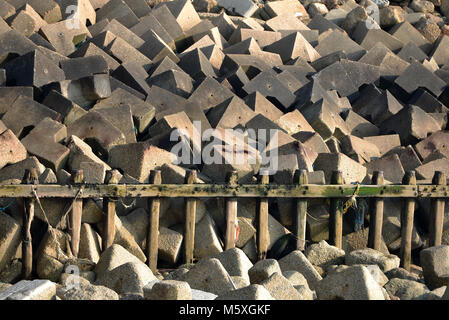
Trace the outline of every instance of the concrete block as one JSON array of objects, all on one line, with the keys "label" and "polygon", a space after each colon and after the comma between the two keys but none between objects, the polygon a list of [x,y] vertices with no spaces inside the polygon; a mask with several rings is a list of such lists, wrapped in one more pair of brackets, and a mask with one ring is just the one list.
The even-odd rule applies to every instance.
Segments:
[{"label": "concrete block", "polygon": [[197,105],[202,109],[206,111],[235,96],[234,95],[233,92],[226,88],[218,82],[212,77],[206,77],[201,83],[193,92],[188,99],[188,101]]},{"label": "concrete block", "polygon": [[94,109],[114,107],[118,105],[129,105],[131,109],[132,117],[133,115],[134,124],[137,128],[139,133],[144,132],[148,127],[150,123],[153,119],[155,114],[155,108],[149,103],[142,100],[136,96],[120,88],[114,90],[109,98],[104,99],[95,105]]},{"label": "concrete block", "polygon": [[139,22],[138,18],[135,14],[130,8],[125,1],[121,0],[112,0],[104,4],[96,13],[96,17],[98,21],[100,21],[106,18],[110,20],[115,19],[124,25],[125,27],[130,28]]},{"label": "concrete block", "polygon": [[271,295],[269,291],[262,286],[257,284],[255,285],[246,286],[246,287],[231,291],[228,293],[217,297],[216,300],[272,300],[274,299]]},{"label": "concrete block", "polygon": [[[258,91],[256,91],[244,97],[245,104],[251,108],[256,114],[261,114],[267,118],[273,121],[280,120],[283,113]],[[283,121],[287,127],[288,118],[287,116]]]},{"label": "concrete block", "polygon": [[74,28],[66,21],[61,21],[59,22],[45,25],[41,27],[40,32],[45,38],[57,51],[59,53],[66,56],[74,52],[76,48],[75,46],[84,41],[85,41],[90,34],[89,30],[81,24],[79,28]]},{"label": "concrete block", "polygon": [[81,226],[80,239],[80,243],[79,258],[86,259],[97,263],[100,258],[101,250],[101,239],[97,232],[93,230],[90,224],[84,223]]},{"label": "concrete block", "polygon": [[85,108],[92,107],[96,100],[106,98],[111,95],[111,88],[109,75],[105,74],[97,74],[76,80],[67,80],[53,83],[49,86],[49,90],[55,90],[68,99],[79,105],[81,107]]},{"label": "concrete block", "polygon": [[389,295],[398,297],[401,300],[421,300],[426,294],[430,293],[428,289],[425,284],[410,280],[395,278],[389,281],[384,287]]},{"label": "concrete block", "polygon": [[233,128],[239,124],[244,125],[257,114],[249,108],[242,100],[236,97],[234,97],[227,100],[216,106],[209,111],[207,115],[209,121],[212,127],[217,128]]},{"label": "concrete block", "polygon": [[300,57],[309,62],[312,62],[320,58],[321,56],[299,32],[296,32],[284,37],[281,39],[265,47],[264,50],[269,52],[278,53],[281,57],[283,62],[285,63],[293,59]]},{"label": "concrete block", "polygon": [[95,146],[101,154],[106,155],[113,146],[119,145],[125,143],[125,138],[122,132],[118,129],[110,122],[99,113],[95,111],[90,111],[89,113],[72,123],[67,129],[68,137],[73,135],[82,139],[95,140]]},{"label": "concrete block", "polygon": [[405,173],[398,155],[396,154],[391,154],[365,164],[368,174],[372,174],[376,171],[383,171],[385,179],[394,183],[398,184],[402,182],[402,179]]},{"label": "concrete block", "polygon": [[60,62],[61,68],[64,72],[66,80],[75,80],[96,74],[103,73],[108,73],[108,66],[106,61],[103,57],[99,56],[91,56],[87,57],[79,58],[74,58]]},{"label": "concrete block", "polygon": [[150,170],[156,169],[165,163],[172,163],[175,159],[175,155],[169,152],[143,142],[139,142],[137,143],[124,144],[113,146],[109,152],[109,157],[108,164],[114,167],[122,169],[125,172],[142,182],[148,182]]},{"label": "concrete block", "polygon": [[[317,288],[317,295],[319,300],[332,300],[336,299],[353,300],[385,300],[381,287],[372,276],[367,268],[363,266],[351,266],[353,267],[343,269],[342,271],[331,274],[318,283]],[[345,287],[345,291],[341,289]]]},{"label": "concrete block", "polygon": [[36,157],[29,157],[24,160],[14,164],[8,166],[0,170],[0,182],[4,183],[9,180],[14,180],[17,182],[13,184],[20,184],[18,181],[19,179],[21,182],[24,176],[26,168],[27,169],[35,168],[40,176],[45,170],[45,166],[40,163]]},{"label": "concrete block", "polygon": [[178,64],[182,69],[190,75],[193,79],[198,80],[202,79],[206,77],[215,77],[216,75],[214,70],[211,64],[207,58],[200,49],[196,49],[185,53],[182,55]]},{"label": "concrete block", "polygon": [[322,138],[326,139],[332,136],[341,137],[349,133],[349,129],[344,121],[339,114],[338,106],[337,106],[327,99],[322,99],[317,102],[306,107],[301,109],[300,110],[302,114],[310,125],[311,125],[315,132],[319,133]]},{"label": "concrete block", "polygon": [[13,131],[16,136],[20,137],[22,133],[26,127],[35,126],[41,121],[45,118],[48,117],[54,120],[60,120],[62,115],[52,110],[41,104],[40,104],[25,96],[19,96],[14,102],[9,111],[4,114],[2,120],[7,127]]},{"label": "concrete block", "polygon": [[0,243],[0,270],[4,270],[5,267],[9,264],[11,260],[14,256],[17,249],[21,242],[21,229],[19,223],[15,219],[3,212],[1,212],[0,215],[0,239],[2,240]]},{"label": "concrete block", "polygon": [[350,109],[344,116],[345,123],[346,123],[352,135],[360,138],[372,136],[377,136],[379,133],[379,128],[374,125],[365,119],[355,112]]},{"label": "concrete block", "polygon": [[70,151],[68,148],[59,143],[67,137],[67,128],[58,122],[53,120],[50,118],[45,118],[40,122],[36,126],[26,137],[22,139],[22,143],[30,154],[37,156],[40,161],[45,165],[52,168],[53,170],[58,171],[64,167],[69,155]]},{"label": "concrete block", "polygon": [[218,16],[211,19],[211,22],[218,28],[221,35],[228,41],[237,27],[237,26],[228,15],[224,12]]},{"label": "concrete block", "polygon": [[393,255],[387,255],[375,250],[370,248],[365,249],[352,251],[346,254],[345,258],[345,262],[347,265],[364,264],[374,264],[378,265],[383,272],[387,272],[397,267],[398,269],[400,260],[397,256]]},{"label": "concrete block", "polygon": [[151,12],[151,8],[147,1],[143,0],[125,0],[126,3],[130,8],[136,15],[139,18],[143,17],[147,15]]},{"label": "concrete block", "polygon": [[156,110],[156,120],[159,120],[165,116],[183,111],[185,112],[191,121],[201,121],[201,129],[205,130],[212,127],[211,126],[203,111],[199,106],[192,103],[183,98],[157,86],[153,86],[148,96],[146,101],[150,102],[154,106]]},{"label": "concrete block", "polygon": [[397,24],[389,30],[389,33],[401,41],[405,44],[412,42],[416,44],[424,53],[428,54],[432,48],[432,44],[415,28],[408,22],[404,20],[404,22]]},{"label": "concrete block", "polygon": [[257,5],[251,0],[240,1],[232,0],[218,0],[218,5],[224,8],[229,12],[235,15],[236,14],[245,17],[251,17],[258,9]]},{"label": "concrete block", "polygon": [[65,262],[69,260],[69,256],[71,255],[70,248],[68,245],[68,234],[65,233],[57,229],[52,229],[51,233],[47,232],[42,239],[37,252],[37,260],[36,271],[39,278],[48,279],[55,282],[59,282],[61,275],[64,271],[65,266]]},{"label": "concrete block", "polygon": [[119,295],[114,291],[104,286],[98,286],[87,283],[80,283],[80,288],[73,288],[66,291],[62,294],[61,300],[119,300]]},{"label": "concrete block", "polygon": [[56,295],[56,285],[54,282],[47,280],[23,280],[8,288],[0,294],[0,300],[53,300]]},{"label": "concrete block", "polygon": [[69,56],[71,58],[77,58],[93,56],[101,56],[106,61],[108,69],[112,70],[112,71],[116,69],[120,64],[113,58],[103,50],[97,46],[97,45],[92,42],[87,42],[89,43],[85,43],[79,47],[76,51]]},{"label": "concrete block", "polygon": [[181,246],[183,239],[183,235],[173,230],[163,227],[159,230],[159,248],[158,255],[161,260],[168,263],[172,264],[176,264],[180,256],[181,250]]},{"label": "concrete block", "polygon": [[4,131],[0,134],[0,169],[4,167],[9,164],[13,164],[21,161],[26,159],[27,156],[25,147],[23,145],[17,138],[12,131],[8,129]]},{"label": "concrete block", "polygon": [[361,165],[345,155],[340,153],[320,153],[314,163],[315,170],[323,170],[325,174],[326,178],[326,182],[329,183],[332,172],[337,170],[342,171],[345,183],[361,182],[364,178],[366,174],[367,169]]},{"label": "concrete block", "polygon": [[392,116],[396,114],[403,109],[403,105],[387,90],[384,92],[380,90],[374,85],[368,85],[361,90],[359,99],[357,99],[353,105],[353,110],[362,116],[371,120],[374,124],[378,125]]},{"label": "concrete block", "polygon": [[146,56],[123,39],[115,35],[108,31],[106,31],[92,38],[92,42],[107,52],[111,56],[117,60],[121,62],[135,63],[141,66],[146,67],[150,65],[152,61]]},{"label": "concrete block", "polygon": [[440,127],[436,121],[419,107],[411,105],[407,108],[403,108],[403,109],[380,124],[381,133],[387,134],[396,133],[400,135],[401,140],[401,144],[405,145],[416,142],[418,140],[426,138],[429,134],[440,131]]},{"label": "concrete block", "polygon": [[417,178],[420,179],[432,179],[435,171],[441,171],[445,173],[449,173],[449,159],[445,158],[441,158],[443,159],[439,159],[431,161],[430,161],[416,168]]},{"label": "concrete block", "polygon": [[445,87],[445,82],[422,65],[414,61],[394,82],[395,86],[394,87],[400,97],[404,97],[404,101],[408,100],[414,92],[416,90],[420,87],[422,87],[427,89],[436,96],[439,96],[443,91]]},{"label": "concrete block", "polygon": [[247,272],[254,266],[242,250],[237,248],[233,248],[225,251],[215,256],[222,264],[230,276],[237,276],[246,279],[249,284],[250,278]]},{"label": "concrete block", "polygon": [[100,114],[107,120],[124,134],[126,143],[132,143],[136,142],[136,136],[132,114],[131,106],[125,105],[117,105],[119,106],[111,107],[97,108],[96,111]]},{"label": "concrete block", "polygon": [[147,71],[150,77],[156,76],[163,73],[167,71],[173,70],[181,72],[183,72],[183,70],[174,62],[170,58],[166,57],[165,58],[159,61],[160,62],[153,63]]},{"label": "concrete block", "polygon": [[[171,36],[158,20],[150,13],[141,18],[139,23],[132,28],[130,30],[141,38],[144,42],[148,40],[149,35],[151,39],[151,35],[150,31],[152,31],[156,34],[169,46],[173,49],[175,48],[175,44],[174,40]],[[136,49],[144,43],[135,45]],[[127,39],[126,37],[122,37],[123,39]]]},{"label": "concrete block", "polygon": [[252,284],[259,284],[268,278],[275,273],[281,273],[280,267],[276,259],[266,259],[265,260],[261,260],[257,262],[254,266],[249,269],[248,272],[251,283]]},{"label": "concrete block", "polygon": [[5,65],[5,68],[8,81],[16,83],[19,86],[31,86],[40,87],[49,83],[52,82],[65,80],[64,72],[56,65],[39,51],[36,50],[11,61]]},{"label": "concrete block", "polygon": [[422,163],[414,149],[411,145],[406,146],[408,147],[399,147],[391,150],[388,154],[392,154],[394,153],[398,155],[400,160],[403,167],[406,172],[414,169],[422,164]]},{"label": "concrete block", "polygon": [[[109,271],[106,271],[101,273],[97,272],[97,278],[95,282],[95,285],[105,286],[124,296],[130,295],[143,297],[144,293],[143,288],[150,282],[156,279],[151,270],[148,266],[140,261],[136,262],[126,262]],[[99,261],[103,258],[103,253]]]},{"label": "concrete block", "polygon": [[342,151],[348,156],[354,160],[362,164],[375,160],[381,156],[379,150],[376,145],[355,136],[347,135],[340,140]]},{"label": "concrete block", "polygon": [[[175,17],[170,10],[166,5],[162,5],[157,7],[153,8],[151,12],[154,16],[170,35],[173,39],[177,40],[183,37],[184,32],[183,29]],[[198,23],[197,19],[194,23]]]},{"label": "concrete block", "polygon": [[[325,56],[336,51],[345,51],[348,58],[355,61],[359,59],[366,53],[365,49],[351,39],[341,31],[336,30],[331,32],[324,38],[321,36],[319,39],[319,44],[314,48],[321,56]],[[317,17],[313,18],[316,19]]]},{"label": "concrete block", "polygon": [[221,263],[217,259],[213,258],[203,259],[192,268],[185,276],[185,281],[188,282],[191,288],[208,292],[218,295],[227,293],[228,292],[234,290],[234,285],[229,275],[226,270]]},{"label": "concrete block", "polygon": [[184,32],[188,30],[197,24],[201,22],[201,20],[198,14],[190,1],[186,0],[174,0],[176,1],[171,1],[167,3],[164,3],[168,8],[172,14],[176,18],[176,22],[177,22]]},{"label": "concrete block", "polygon": [[176,63],[178,63],[179,59],[167,43],[165,43],[163,39],[157,34],[151,30],[146,34],[146,42],[137,49],[142,53],[148,58],[155,62],[159,61],[165,57],[169,57],[171,59]]},{"label": "concrete block", "polygon": [[209,214],[205,214],[203,218],[196,225],[195,239],[194,252],[194,257],[198,259],[215,256],[223,251],[222,242],[218,235],[218,231],[216,227],[215,223]]},{"label": "concrete block", "polygon": [[305,131],[301,131],[291,136],[293,137],[301,142],[304,146],[309,148],[315,151],[317,154],[322,153],[330,153],[330,151],[328,147],[324,141],[319,134],[315,132]]},{"label": "concrete block", "polygon": [[430,57],[431,57],[435,60],[438,65],[442,65],[446,64],[449,59],[448,51],[449,49],[449,41],[448,37],[442,36],[434,45],[434,47],[432,51],[429,56]]},{"label": "concrete block", "polygon": [[267,31],[261,30],[248,29],[240,27],[234,31],[228,42],[229,45],[234,45],[250,38],[254,38],[257,42],[260,47],[263,48],[281,39],[282,35],[280,32]]},{"label": "concrete block", "polygon": [[422,263],[423,271],[424,278],[426,283],[430,289],[434,289],[442,286],[447,284],[448,265],[446,259],[448,255],[448,246],[437,246],[422,250],[420,254],[421,259]]},{"label": "concrete block", "polygon": [[26,2],[48,23],[51,24],[59,22],[62,18],[62,14],[61,9],[57,2],[50,0],[39,1],[35,0],[31,0]]},{"label": "concrete block", "polygon": [[264,96],[268,99],[278,108],[282,110],[286,110],[296,101],[296,96],[276,77],[270,72],[261,72],[256,76],[248,83],[242,88],[249,94],[258,91]]},{"label": "concrete block", "polygon": [[275,272],[277,273],[272,274],[269,278],[261,282],[261,285],[266,288],[272,297],[277,300],[300,300],[301,297],[299,293],[291,283],[279,272]]},{"label": "concrete block", "polygon": [[282,0],[284,1],[279,1],[266,3],[263,9],[267,13],[269,17],[274,17],[283,15],[288,14],[293,15],[301,20],[308,20],[309,16],[306,10],[302,4],[296,1],[292,0]]},{"label": "concrete block", "polygon": [[81,163],[86,162],[94,162],[100,164],[104,166],[105,170],[111,170],[111,167],[104,162],[93,152],[91,147],[86,143],[78,137],[73,135],[68,138],[67,146],[70,150],[70,153],[68,161],[68,167],[73,171],[81,169]]},{"label": "concrete block", "polygon": [[[379,67],[348,60],[342,60],[333,64],[320,71],[314,78],[319,81],[324,90],[335,90],[339,93],[341,97],[349,97],[356,94],[361,86],[364,84],[368,84],[373,83],[379,79],[380,75]],[[348,76],[349,74],[353,75],[357,74],[357,77],[353,76]],[[346,76],[342,76],[342,74],[346,74]]]},{"label": "concrete block", "polygon": [[11,27],[16,30],[23,34],[24,36],[28,37],[35,33],[39,31],[40,28],[46,24],[46,23],[34,9],[30,5],[26,4],[22,7],[21,7],[19,12],[12,16],[7,19]]},{"label": "concrete block", "polygon": [[147,76],[146,70],[140,64],[132,62],[127,62],[121,64],[111,75],[123,83],[143,94],[146,95],[150,92],[150,87],[145,80]]},{"label": "concrete block", "polygon": [[147,296],[147,292],[145,292],[145,299],[150,300],[192,300],[192,292],[190,287],[187,282],[172,280],[164,280],[157,283],[156,282]]},{"label": "concrete block", "polygon": [[0,45],[1,43],[0,58],[1,56],[0,62],[4,62],[8,55],[13,53],[21,55],[24,55],[38,48],[31,40],[30,40],[17,31],[15,30],[10,30],[10,31],[0,34]]},{"label": "concrete block", "polygon": [[279,265],[282,271],[282,272],[291,271],[297,271],[303,274],[303,275],[307,280],[309,287],[313,290],[316,288],[322,278],[318,273],[313,266],[307,259],[301,251],[296,250],[279,260]]},{"label": "concrete block", "polygon": [[68,126],[81,117],[88,113],[86,111],[75,103],[54,90],[51,90],[46,96],[43,101],[42,104],[59,113],[60,113],[63,118],[63,123]]},{"label": "concrete block", "polygon": [[384,135],[368,137],[364,137],[363,139],[368,141],[376,145],[378,148],[381,154],[382,155],[387,154],[386,153],[395,148],[401,146],[400,138],[398,134],[393,134],[389,135]]}]

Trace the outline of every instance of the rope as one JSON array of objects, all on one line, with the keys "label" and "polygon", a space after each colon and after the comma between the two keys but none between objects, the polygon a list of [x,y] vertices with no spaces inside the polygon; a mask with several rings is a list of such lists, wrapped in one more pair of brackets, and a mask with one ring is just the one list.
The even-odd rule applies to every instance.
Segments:
[{"label": "rope", "polygon": [[343,215],[347,212],[350,207],[354,207],[356,210],[357,206],[357,201],[356,199],[360,189],[360,185],[358,182],[355,190],[354,193],[348,201],[346,201],[343,207],[342,212]]},{"label": "rope", "polygon": [[137,198],[133,198],[133,201],[128,205],[126,205],[123,201],[123,199],[127,199],[125,198],[119,198],[119,201],[123,207],[127,210],[133,208],[136,204]]},{"label": "rope", "polygon": [[5,212],[6,212],[6,208],[7,209],[13,204],[15,200],[13,198],[9,204],[4,207],[0,207],[0,211]]},{"label": "rope", "polygon": [[359,204],[356,209],[355,226],[355,232],[358,233],[359,231],[364,229],[364,220],[365,214],[368,210],[369,207],[365,199],[359,199]]},{"label": "rope", "polygon": [[[75,202],[82,193],[83,191],[83,186],[81,186],[71,204],[62,217],[60,221],[64,221],[62,220],[66,219],[67,225],[69,229],[71,228],[69,219],[67,219],[67,216],[68,214],[72,209]],[[60,226],[60,222],[57,227]]]},{"label": "rope", "polygon": [[321,221],[328,221],[328,219],[326,218],[317,218],[313,216],[309,213],[306,211],[307,216],[311,218],[316,221],[320,222]]},{"label": "rope", "polygon": [[[357,185],[353,194],[349,200],[345,202],[344,206],[341,205],[341,201],[337,201],[340,203],[339,207],[343,207],[342,209],[342,213],[343,215],[352,207],[356,209],[357,209],[357,197],[360,189],[360,185],[358,182]],[[307,216],[318,222],[322,221],[326,221],[329,219],[319,218],[313,217],[312,215],[307,212]],[[330,200],[328,200],[328,204],[330,204]]]},{"label": "rope", "polygon": [[[39,197],[37,194],[35,187],[33,187],[32,191],[36,201],[38,204],[44,216],[45,222],[48,226],[48,231],[53,238],[56,244],[57,253],[57,257],[54,257],[59,261],[63,261],[64,263],[72,257],[69,256],[72,256],[71,252],[69,251],[68,255],[68,259],[61,259],[61,257],[67,256],[60,246],[59,241],[57,241],[56,234],[48,219],[47,215],[42,205]],[[72,202],[72,203],[62,217],[61,220],[62,221],[65,219],[68,214],[72,209],[75,202],[82,193],[83,191],[83,186],[81,186]],[[70,248],[69,240],[70,236],[69,234],[67,240],[66,244],[67,248]]]}]

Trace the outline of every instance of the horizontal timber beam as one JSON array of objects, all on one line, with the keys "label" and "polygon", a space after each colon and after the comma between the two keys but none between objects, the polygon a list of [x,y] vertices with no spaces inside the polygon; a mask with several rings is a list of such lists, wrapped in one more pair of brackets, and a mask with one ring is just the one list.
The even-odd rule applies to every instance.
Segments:
[{"label": "horizontal timber beam", "polygon": [[[269,198],[334,198],[349,197],[353,195],[356,188],[355,185],[259,185],[256,184],[231,186],[227,185],[199,184],[191,185],[187,184],[179,185],[172,185],[168,184],[158,185],[141,184],[137,185],[87,185],[82,185],[82,193],[78,194],[81,186],[73,185],[0,185],[0,198],[27,198],[34,197],[33,188],[40,198],[73,198],[77,195],[81,198],[126,197],[194,197],[198,198],[209,197],[233,197],[256,198],[260,197]],[[427,185],[412,186],[408,185],[361,185],[358,193],[358,197],[412,198],[419,197],[442,198],[448,197],[447,186]]]}]

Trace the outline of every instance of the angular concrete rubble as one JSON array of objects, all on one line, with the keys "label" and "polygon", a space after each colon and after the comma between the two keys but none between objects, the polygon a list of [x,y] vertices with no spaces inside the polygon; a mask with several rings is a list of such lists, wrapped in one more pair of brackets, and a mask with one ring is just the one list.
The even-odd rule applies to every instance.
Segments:
[{"label": "angular concrete rubble", "polygon": [[[342,171],[345,184],[370,183],[375,171],[383,171],[385,183],[401,184],[405,172],[415,170],[418,183],[430,183],[436,170],[449,174],[449,143],[448,124],[449,98],[449,1],[413,1],[406,3],[374,1],[220,0],[156,0],[0,0],[0,184],[20,184],[27,169],[36,168],[41,184],[70,184],[73,171],[83,170],[85,184],[104,184],[107,170],[119,169],[122,183],[148,183],[151,170],[162,170],[162,183],[183,184],[187,169],[198,170],[198,183],[225,183],[230,171],[237,171],[238,183],[256,184],[258,174],[266,167],[266,154],[276,154],[278,162],[271,183],[291,184],[297,169],[307,169],[310,184],[330,184],[333,171]],[[293,241],[293,205],[289,199],[270,199],[268,219],[268,257],[278,258],[257,261],[256,200],[238,200],[239,236],[234,249],[224,250],[225,221],[222,200],[202,199],[197,204],[194,245],[195,265],[183,265],[185,202],[181,199],[161,199],[158,266],[173,272],[155,275],[147,266],[147,234],[150,223],[148,199],[120,199],[116,205],[114,245],[102,252],[103,210],[101,199],[84,199],[78,260],[73,257],[69,243],[70,226],[63,215],[70,204],[68,200],[41,199],[43,210],[37,205],[31,229],[37,280],[19,282],[7,288],[0,282],[0,299],[59,299],[63,300],[120,299],[173,300],[282,299],[448,299],[443,289],[448,280],[449,225],[445,219],[442,246],[428,248],[430,201],[420,199],[417,203],[412,238],[413,262],[423,267],[420,277],[399,268],[401,233],[401,206],[385,199],[382,246],[380,250],[367,249],[370,211],[365,217],[365,229],[354,232],[354,214],[351,210],[344,218],[343,250],[329,245],[329,204],[321,199],[308,201],[307,244],[305,252],[288,247],[282,253],[277,251],[282,241]],[[20,280],[22,203],[0,198],[0,279]],[[69,263],[83,267],[79,289],[60,290],[71,276],[66,269]],[[217,162],[192,161],[207,153]],[[180,151],[189,151],[188,161],[180,162]],[[245,133],[230,137],[224,134],[231,129]],[[215,129],[208,139],[200,138],[209,129]],[[379,7],[379,17],[371,13],[372,6]],[[245,154],[241,164],[230,161]],[[71,5],[79,8],[74,19]],[[270,130],[277,130],[277,136],[270,136]],[[46,219],[53,228],[46,230]]]}]

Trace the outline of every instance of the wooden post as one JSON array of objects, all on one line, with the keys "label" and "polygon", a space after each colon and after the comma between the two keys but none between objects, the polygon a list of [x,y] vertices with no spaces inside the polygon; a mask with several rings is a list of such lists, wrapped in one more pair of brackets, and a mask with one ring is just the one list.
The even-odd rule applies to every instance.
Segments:
[{"label": "wooden post", "polygon": [[[406,270],[410,271],[411,258],[412,238],[413,226],[414,222],[415,200],[414,198],[405,198],[403,206],[401,213],[401,246],[400,250],[401,266]],[[416,180],[415,171],[407,171],[403,179],[403,185],[416,185]]]},{"label": "wooden post", "polygon": [[[441,245],[443,228],[444,216],[445,204],[444,199],[439,198],[431,199],[431,210],[430,233],[429,246],[437,246]],[[441,186],[446,185],[446,175],[440,171],[436,171],[433,178],[432,183],[433,185],[437,185]]]},{"label": "wooden post", "polygon": [[[258,260],[266,259],[269,243],[268,217],[268,198],[258,198],[257,203],[256,219],[257,221],[257,234],[256,232],[257,240],[257,254]],[[261,171],[259,178],[259,183],[263,185],[269,184],[269,174],[265,171]]]},{"label": "wooden post", "polygon": [[[195,229],[196,211],[197,203],[195,198],[185,198],[185,220],[184,249],[184,253],[185,263],[193,263],[194,259],[194,251]],[[187,171],[185,180],[185,184],[195,184],[197,180],[197,175],[196,171]]]},{"label": "wooden post", "polygon": [[[368,247],[378,251],[380,251],[382,242],[382,236],[383,214],[384,202],[383,198],[377,198],[377,197],[373,199],[373,209],[371,214],[370,221],[368,241]],[[384,175],[383,171],[375,171],[372,178],[372,185],[384,185]]]},{"label": "wooden post", "polygon": [[[330,244],[335,246],[342,249],[343,216],[342,209],[344,199],[338,198],[331,198],[330,209],[329,234]],[[337,185],[341,185],[344,183],[343,176],[341,171],[333,171],[331,179],[331,184]]]},{"label": "wooden post", "polygon": [[[34,217],[35,199],[31,198],[25,198],[24,201],[24,209],[22,231],[22,279],[26,280],[31,278],[33,258],[32,251],[31,222],[32,223]],[[38,184],[38,177],[37,172],[35,168],[31,168],[30,170],[26,169],[22,184]]]},{"label": "wooden post", "polygon": [[[227,250],[235,247],[236,232],[237,214],[237,198],[230,198],[225,201],[226,228],[225,241],[225,250]],[[238,176],[237,175],[237,171],[233,171],[228,174],[226,181],[229,186],[233,186],[237,185]]]},{"label": "wooden post", "polygon": [[[153,272],[153,273],[157,272],[158,249],[159,223],[160,202],[160,198],[149,198],[150,221],[149,222],[149,231],[147,237],[147,245],[148,265]],[[156,170],[151,172],[150,179],[150,184],[160,185],[162,181],[161,178],[161,170]]]},{"label": "wooden post", "polygon": [[[295,224],[295,228],[297,240],[297,244],[296,246],[297,250],[305,251],[306,231],[307,204],[307,200],[303,198],[304,199],[298,198],[296,201]],[[295,179],[294,183],[300,185],[308,184],[308,179],[307,170],[297,170],[295,174]]]},{"label": "wooden post", "polygon": [[[116,208],[116,204],[117,198],[109,198],[105,197],[103,200],[103,209],[105,217],[103,229],[102,244],[102,251],[104,251],[110,247],[114,243],[115,235],[115,224]],[[120,173],[116,170],[110,170],[112,171],[107,171],[105,179],[105,184],[119,184],[119,179]]]},{"label": "wooden post", "polygon": [[[76,199],[73,204],[72,209],[69,216],[70,235],[71,239],[70,243],[71,245],[71,250],[74,257],[78,257],[80,237],[81,223],[82,217],[83,203],[83,199]],[[77,170],[72,174],[71,181],[71,185],[81,185],[84,181],[83,170]]]}]

